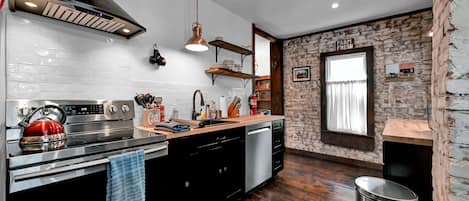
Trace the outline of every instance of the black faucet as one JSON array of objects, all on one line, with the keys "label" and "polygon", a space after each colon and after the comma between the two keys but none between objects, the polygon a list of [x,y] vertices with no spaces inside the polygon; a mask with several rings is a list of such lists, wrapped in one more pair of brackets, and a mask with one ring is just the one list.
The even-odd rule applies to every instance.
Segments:
[{"label": "black faucet", "polygon": [[205,106],[202,92],[198,89],[196,90],[195,91],[193,95],[193,99],[192,116],[192,120],[197,120],[197,118],[200,114],[195,111],[195,98],[197,93],[201,94],[200,95],[201,100],[200,101],[201,106]]}]

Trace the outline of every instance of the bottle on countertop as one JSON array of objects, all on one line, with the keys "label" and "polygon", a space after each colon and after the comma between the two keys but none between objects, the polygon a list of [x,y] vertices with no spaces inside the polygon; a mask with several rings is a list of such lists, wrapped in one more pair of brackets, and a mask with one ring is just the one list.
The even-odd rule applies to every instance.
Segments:
[{"label": "bottle on countertop", "polygon": [[164,122],[165,120],[165,106],[162,104],[158,105],[160,106],[156,106],[159,108],[160,112],[160,122]]},{"label": "bottle on countertop", "polygon": [[207,112],[206,112],[207,110],[207,106],[204,106],[204,108],[201,108],[200,116],[200,120],[203,120],[207,119]]},{"label": "bottle on countertop", "polygon": [[209,113],[210,115],[209,114],[210,119],[217,119],[217,107],[215,101],[211,101],[210,110],[209,108]]},{"label": "bottle on countertop", "polygon": [[160,122],[164,122],[165,120],[165,107],[162,103],[163,99],[162,97],[156,97],[154,101],[154,103],[157,105],[153,108],[158,111],[159,111],[160,117]]},{"label": "bottle on countertop", "polygon": [[179,112],[174,104],[172,107],[172,112],[171,119],[179,119]]}]

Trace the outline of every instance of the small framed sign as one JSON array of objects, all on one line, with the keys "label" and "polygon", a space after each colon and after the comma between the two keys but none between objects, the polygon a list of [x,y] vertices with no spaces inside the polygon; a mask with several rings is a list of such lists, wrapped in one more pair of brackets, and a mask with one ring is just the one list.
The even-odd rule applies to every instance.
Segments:
[{"label": "small framed sign", "polygon": [[336,50],[338,51],[342,50],[353,49],[354,47],[354,39],[341,39],[336,42]]},{"label": "small framed sign", "polygon": [[309,66],[305,66],[301,67],[295,67],[292,69],[293,77],[293,82],[299,82],[310,81],[311,79],[311,67]]},{"label": "small framed sign", "polygon": [[403,63],[399,64],[390,64],[385,66],[386,75],[385,78],[386,81],[405,81],[414,80],[415,72],[415,63]]}]

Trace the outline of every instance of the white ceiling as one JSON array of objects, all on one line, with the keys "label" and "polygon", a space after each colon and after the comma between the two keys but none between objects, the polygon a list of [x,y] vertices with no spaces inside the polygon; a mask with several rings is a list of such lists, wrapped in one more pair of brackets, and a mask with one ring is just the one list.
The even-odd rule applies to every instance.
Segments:
[{"label": "white ceiling", "polygon": [[[312,32],[314,32],[370,20],[408,12],[425,8],[432,7],[432,0],[213,0],[217,3],[236,14],[252,22],[265,31],[279,38],[286,38]],[[331,9],[331,4],[335,2],[339,3],[340,7],[336,9]]]}]

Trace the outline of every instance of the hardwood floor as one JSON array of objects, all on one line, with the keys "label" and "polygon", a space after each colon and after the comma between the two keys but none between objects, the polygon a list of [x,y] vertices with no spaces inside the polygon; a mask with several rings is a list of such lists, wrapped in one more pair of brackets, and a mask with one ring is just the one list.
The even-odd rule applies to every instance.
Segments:
[{"label": "hardwood floor", "polygon": [[381,171],[357,167],[298,155],[290,153],[285,153],[285,167],[274,180],[246,197],[243,201],[355,201],[354,179],[359,176],[365,175],[382,177]]}]

